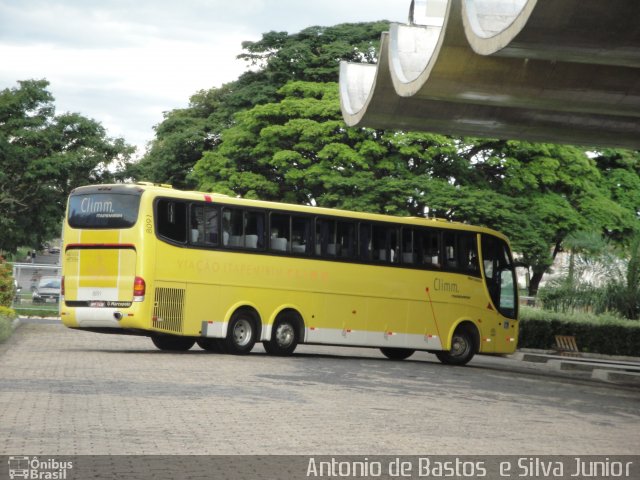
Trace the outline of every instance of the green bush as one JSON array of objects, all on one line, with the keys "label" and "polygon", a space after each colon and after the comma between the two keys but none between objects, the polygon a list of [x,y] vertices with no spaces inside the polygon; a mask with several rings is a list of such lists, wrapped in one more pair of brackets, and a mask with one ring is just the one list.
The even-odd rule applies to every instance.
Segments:
[{"label": "green bush", "polygon": [[0,343],[5,341],[8,337],[9,338],[12,332],[12,323],[16,317],[16,313],[11,309],[7,307],[0,306]]},{"label": "green bush", "polygon": [[4,258],[0,255],[0,306],[4,306],[8,307],[12,304],[15,294],[15,290],[12,267],[11,265],[5,262]]},{"label": "green bush", "polygon": [[569,335],[574,336],[580,351],[613,355],[640,356],[640,322],[622,319],[613,315],[571,314],[554,312],[526,307],[522,307],[519,340],[519,348],[526,348],[551,349],[555,343],[555,335]]},{"label": "green bush", "polygon": [[605,304],[606,288],[597,288],[591,285],[585,284],[581,284],[573,285],[562,281],[561,283],[551,284],[541,288],[538,293],[538,297],[544,309],[555,312],[569,313],[591,311],[598,314],[608,311]]}]

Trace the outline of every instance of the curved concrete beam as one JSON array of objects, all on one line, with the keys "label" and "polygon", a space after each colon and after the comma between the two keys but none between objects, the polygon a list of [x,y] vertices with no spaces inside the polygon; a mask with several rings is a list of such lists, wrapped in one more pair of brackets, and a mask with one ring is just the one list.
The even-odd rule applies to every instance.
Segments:
[{"label": "curved concrete beam", "polygon": [[[342,62],[340,73],[340,94],[343,116],[347,125],[387,129],[421,130],[453,135],[517,138],[544,142],[560,134],[572,140],[566,143],[591,145],[596,137],[605,145],[618,145],[619,132],[630,137],[640,135],[640,126],[634,118],[630,120],[610,115],[594,115],[577,112],[556,112],[533,108],[506,108],[489,104],[451,101],[447,99],[437,99],[424,96],[403,97],[396,94],[389,64],[389,35],[385,33],[381,39],[381,50],[378,65],[357,64]],[[610,125],[608,130],[601,129],[603,124]]]},{"label": "curved concrete beam", "polygon": [[591,0],[463,0],[462,6],[465,31],[469,42],[474,51],[482,55],[495,54],[525,58],[633,67],[640,67],[640,3],[636,0],[617,0],[611,1]]},{"label": "curved concrete beam", "polygon": [[[397,95],[410,97],[416,95],[427,98],[525,108],[556,109],[569,112],[587,112],[592,111],[603,114],[620,114],[640,117],[640,72],[634,68],[609,66],[606,75],[602,75],[603,65],[581,64],[532,60],[527,58],[497,57],[488,58],[477,54],[467,42],[460,9],[460,2],[452,1],[444,12],[444,23],[446,27],[391,25],[389,51],[392,77]],[[500,3],[496,0],[482,0],[489,3]],[[523,3],[523,0],[513,0],[513,4]]]},{"label": "curved concrete beam", "polygon": [[[469,39],[469,23],[464,20],[472,3],[485,36],[475,40],[484,48],[494,49],[506,39],[520,38],[538,8],[548,3],[544,0],[413,0],[410,10],[411,25],[392,24],[389,35],[383,35],[378,66],[347,64],[341,65],[340,83],[343,114],[349,125],[433,131],[440,133],[526,139],[550,142],[640,148],[640,70],[630,66],[567,62],[515,56],[508,44],[487,55],[479,55]],[[554,45],[552,37],[547,42]]]}]

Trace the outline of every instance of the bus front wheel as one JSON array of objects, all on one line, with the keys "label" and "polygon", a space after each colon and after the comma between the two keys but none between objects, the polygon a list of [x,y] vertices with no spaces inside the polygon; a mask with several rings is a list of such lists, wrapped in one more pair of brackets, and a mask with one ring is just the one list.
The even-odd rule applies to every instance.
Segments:
[{"label": "bus front wheel", "polygon": [[442,351],[436,352],[436,356],[443,364],[452,365],[457,365],[461,366],[467,364],[472,359],[475,354],[475,344],[473,336],[469,330],[465,328],[458,328],[454,333],[452,340],[450,351]]},{"label": "bus front wheel", "polygon": [[280,356],[287,356],[292,355],[298,344],[298,332],[297,323],[291,316],[285,316],[275,321],[273,326],[271,340],[263,342],[263,346],[268,354]]},{"label": "bus front wheel", "polygon": [[411,349],[397,348],[387,348],[383,347],[379,349],[386,357],[392,360],[403,360],[410,357],[416,351]]},{"label": "bus front wheel", "polygon": [[187,337],[176,336],[166,335],[156,335],[151,337],[153,344],[159,349],[165,351],[186,351],[190,349],[195,343],[195,339]]},{"label": "bus front wheel", "polygon": [[227,335],[224,341],[224,345],[226,352],[233,354],[240,355],[247,354],[251,351],[255,344],[257,336],[257,322],[255,317],[250,311],[242,310],[237,312],[232,316],[228,326],[228,330]]}]

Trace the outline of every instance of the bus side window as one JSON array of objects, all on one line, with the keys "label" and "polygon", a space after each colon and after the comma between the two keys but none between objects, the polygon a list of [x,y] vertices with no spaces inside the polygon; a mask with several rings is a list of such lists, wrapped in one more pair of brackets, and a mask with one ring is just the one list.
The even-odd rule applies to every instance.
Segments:
[{"label": "bus side window", "polygon": [[459,268],[458,257],[458,251],[456,239],[456,234],[452,232],[445,232],[443,236],[444,250],[445,258],[445,266],[447,269],[456,270]]},{"label": "bus side window", "polygon": [[398,228],[394,227],[379,225],[373,225],[373,260],[388,263],[399,263],[399,241]]},{"label": "bus side window", "polygon": [[223,208],[222,219],[223,245],[227,247],[241,247],[244,245],[243,232],[243,211],[239,209],[235,209]]},{"label": "bus side window", "polygon": [[372,256],[372,225],[365,223],[361,223],[359,227],[359,258],[364,261],[370,261]]},{"label": "bus side window", "polygon": [[271,213],[270,218],[270,248],[272,251],[285,252],[289,252],[291,244],[291,233],[290,229],[291,225],[291,216],[287,214]]},{"label": "bus side window", "polygon": [[204,209],[204,218],[205,224],[204,233],[205,237],[204,241],[206,245],[217,246],[219,242],[219,235],[218,208],[214,207],[206,206]]},{"label": "bus side window", "polygon": [[410,264],[415,264],[417,256],[416,247],[414,240],[414,229],[407,228],[403,228],[402,231],[402,263],[412,265]]},{"label": "bus side window", "polygon": [[372,261],[387,261],[386,242],[386,233],[385,228],[379,225],[372,225]]},{"label": "bus side window", "polygon": [[294,254],[311,254],[312,252],[311,248],[313,236],[312,237],[311,218],[309,217],[304,217],[292,216],[291,251]]},{"label": "bus side window", "polygon": [[387,235],[388,235],[388,241],[389,261],[396,264],[400,262],[400,240],[399,229],[395,227],[389,227]]},{"label": "bus side window", "polygon": [[468,273],[475,275],[479,275],[479,260],[477,248],[477,240],[476,235],[459,234],[459,258],[461,263],[460,267]]},{"label": "bus side window", "polygon": [[348,259],[354,259],[356,256],[356,248],[357,244],[356,227],[355,223],[349,222],[337,221],[337,236],[338,252],[340,257]]},{"label": "bus side window", "polygon": [[316,255],[323,256],[335,257],[337,252],[336,237],[336,222],[328,219],[318,218],[316,221]]},{"label": "bus side window", "polygon": [[210,246],[217,246],[218,242],[218,211],[217,207],[201,205],[192,205],[191,210],[190,242],[196,244]]},{"label": "bus side window", "polygon": [[415,231],[414,243],[416,244],[421,265],[428,268],[441,268],[440,257],[440,236],[439,232],[435,230],[420,229]]},{"label": "bus side window", "polygon": [[187,206],[184,202],[162,199],[157,202],[157,229],[159,235],[169,240],[179,243],[186,243],[187,239]]},{"label": "bus side window", "polygon": [[265,214],[262,212],[244,211],[244,247],[251,249],[264,249],[265,223]]}]

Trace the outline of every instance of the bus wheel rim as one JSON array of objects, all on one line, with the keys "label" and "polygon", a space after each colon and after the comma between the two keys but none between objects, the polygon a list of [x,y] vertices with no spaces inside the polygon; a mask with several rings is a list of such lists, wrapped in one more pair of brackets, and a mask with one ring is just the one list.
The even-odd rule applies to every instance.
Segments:
[{"label": "bus wheel rim", "polygon": [[293,327],[289,324],[282,324],[277,327],[275,335],[278,346],[285,348],[289,347],[293,342],[295,334]]},{"label": "bus wheel rim", "polygon": [[469,348],[469,345],[466,339],[462,336],[455,335],[452,342],[451,354],[456,357],[460,357],[465,355]]},{"label": "bus wheel rim", "polygon": [[248,320],[244,319],[239,319],[236,323],[233,330],[233,336],[235,344],[241,347],[246,346],[250,341],[252,334],[252,325]]}]

